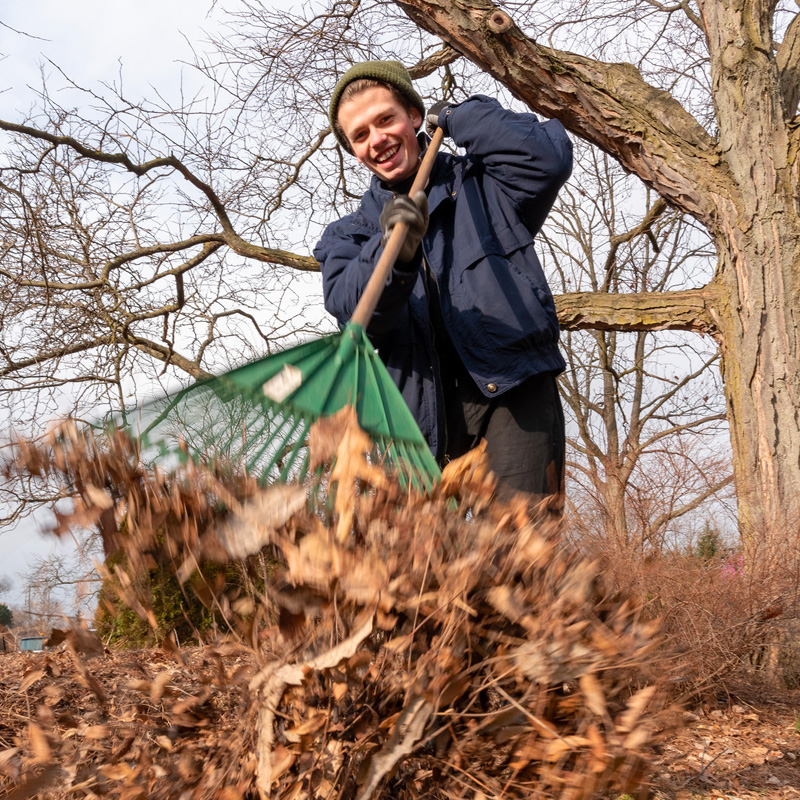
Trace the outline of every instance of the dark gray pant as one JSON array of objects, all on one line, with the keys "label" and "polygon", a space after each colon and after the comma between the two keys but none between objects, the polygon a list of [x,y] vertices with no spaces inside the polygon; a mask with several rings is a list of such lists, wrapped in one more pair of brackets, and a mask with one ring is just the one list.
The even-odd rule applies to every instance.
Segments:
[{"label": "dark gray pant", "polygon": [[447,457],[454,458],[464,454],[485,438],[490,465],[504,491],[513,490],[528,493],[535,500],[562,494],[565,456],[565,436],[564,417],[555,374],[548,372],[530,378],[518,386],[495,398],[485,398],[468,375],[452,376],[445,382],[448,444]]}]

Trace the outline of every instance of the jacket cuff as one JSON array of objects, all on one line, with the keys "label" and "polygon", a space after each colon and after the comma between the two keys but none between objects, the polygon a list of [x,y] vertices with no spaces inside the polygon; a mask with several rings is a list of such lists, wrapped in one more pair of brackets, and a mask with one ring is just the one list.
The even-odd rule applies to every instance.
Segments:
[{"label": "jacket cuff", "polygon": [[442,129],[445,136],[450,136],[450,132],[448,127],[449,117],[453,106],[449,106],[441,110],[438,116],[438,126]]}]

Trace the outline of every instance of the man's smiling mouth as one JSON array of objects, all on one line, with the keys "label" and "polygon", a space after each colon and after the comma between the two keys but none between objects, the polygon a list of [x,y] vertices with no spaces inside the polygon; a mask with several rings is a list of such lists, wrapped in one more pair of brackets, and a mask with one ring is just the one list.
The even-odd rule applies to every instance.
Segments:
[{"label": "man's smiling mouth", "polygon": [[400,145],[398,144],[376,157],[375,161],[380,164],[385,162],[389,160],[399,151]]}]

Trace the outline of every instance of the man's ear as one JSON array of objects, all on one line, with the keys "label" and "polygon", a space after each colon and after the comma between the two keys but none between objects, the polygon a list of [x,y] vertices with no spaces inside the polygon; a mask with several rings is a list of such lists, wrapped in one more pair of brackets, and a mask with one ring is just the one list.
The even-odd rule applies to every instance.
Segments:
[{"label": "man's ear", "polygon": [[422,115],[416,107],[412,106],[408,112],[410,118],[415,129],[419,129],[422,123]]}]

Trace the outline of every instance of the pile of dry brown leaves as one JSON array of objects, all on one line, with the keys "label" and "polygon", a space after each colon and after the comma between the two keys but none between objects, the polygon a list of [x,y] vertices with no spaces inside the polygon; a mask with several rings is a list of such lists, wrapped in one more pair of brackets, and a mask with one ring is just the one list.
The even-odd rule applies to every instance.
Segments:
[{"label": "pile of dry brown leaves", "polygon": [[[138,589],[137,572],[154,562],[167,563],[186,581],[201,560],[245,559],[267,547],[280,567],[261,593],[215,585],[203,588],[237,633],[237,648],[249,655],[234,671],[221,666],[199,693],[185,687],[166,702],[163,690],[174,678],[142,677],[143,691],[162,716],[163,733],[136,731],[137,712],[124,712],[135,746],[94,737],[89,748],[57,711],[62,698],[44,693],[36,719],[0,759],[7,788],[35,778],[49,760],[60,763],[62,791],[129,797],[395,798],[524,797],[586,798],[641,788],[649,771],[646,751],[663,725],[664,693],[647,677],[657,632],[625,598],[604,595],[594,567],[563,546],[555,529],[535,523],[525,502],[499,502],[481,450],[449,465],[434,496],[407,496],[365,457],[369,442],[347,414],[316,427],[312,448],[318,463],[336,463],[329,477],[339,485],[334,497],[309,511],[306,486],[261,487],[237,471],[188,466],[171,475],[142,469],[133,443],[120,435],[99,443],[67,425],[44,446],[20,445],[17,470],[59,477],[79,494],[73,511],[60,515],[59,528],[94,522],[126,557],[114,567],[115,586],[125,602],[155,624],[148,597]],[[236,729],[225,735],[201,737],[181,720],[203,708],[205,731],[217,731],[213,707],[235,696],[240,708]],[[97,700],[97,726],[109,725],[111,691]],[[72,648],[70,662],[91,686],[90,671]],[[214,764],[213,781],[190,764]]]},{"label": "pile of dry brown leaves", "polygon": [[246,724],[248,709],[247,678],[252,672],[252,655],[243,648],[186,648],[174,653],[160,651],[86,652],[72,631],[65,646],[57,651],[35,654],[8,654],[0,657],[0,796],[6,800],[111,797],[125,799],[200,797],[238,800],[247,795],[255,780],[254,729]]}]

